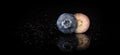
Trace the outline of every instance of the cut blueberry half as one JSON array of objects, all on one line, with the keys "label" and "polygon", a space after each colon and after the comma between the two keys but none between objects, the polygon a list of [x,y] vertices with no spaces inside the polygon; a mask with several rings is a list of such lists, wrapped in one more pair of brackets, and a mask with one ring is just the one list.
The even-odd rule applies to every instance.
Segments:
[{"label": "cut blueberry half", "polygon": [[77,27],[77,21],[73,14],[68,13],[65,13],[61,14],[58,18],[57,22],[57,26],[60,32],[61,31],[63,33],[73,33]]}]

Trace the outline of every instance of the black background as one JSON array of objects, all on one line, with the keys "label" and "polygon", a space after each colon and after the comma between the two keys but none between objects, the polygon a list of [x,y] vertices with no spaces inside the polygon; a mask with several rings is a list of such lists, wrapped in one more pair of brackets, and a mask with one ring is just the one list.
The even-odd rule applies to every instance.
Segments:
[{"label": "black background", "polygon": [[[10,11],[13,11],[12,14],[13,12],[12,17],[14,18],[8,19],[10,22],[8,26],[8,29],[10,29],[9,33],[12,33],[9,35],[13,36],[13,40],[12,43],[14,43],[9,45],[12,46],[12,50],[9,51],[17,52],[21,52],[21,53],[25,52],[32,53],[30,52],[35,52],[41,54],[72,54],[70,55],[77,54],[83,54],[81,55],[90,54],[96,54],[113,53],[117,53],[118,47],[119,47],[118,43],[119,39],[119,36],[117,36],[118,32],[117,32],[119,27],[117,26],[119,25],[118,22],[119,22],[117,13],[119,9],[116,7],[118,7],[117,4],[114,4],[114,5],[108,2],[100,1],[75,1],[77,2],[70,1],[66,1],[60,2],[62,1],[58,1],[54,2],[40,2],[40,4],[22,4],[10,5]],[[63,34],[58,31],[56,25],[56,23],[57,17],[61,14],[66,12],[69,13],[78,13],[80,12],[85,14],[90,18],[91,24],[90,29],[84,34],[86,34],[91,37],[91,44],[89,48],[85,50],[81,51],[65,52],[60,51],[59,49],[54,43],[56,36],[63,35]],[[24,43],[24,40],[20,39],[22,38],[19,33],[23,32],[21,28],[26,24],[24,23],[32,23],[33,25],[37,24],[39,25],[43,25],[44,27],[47,31],[43,30],[42,32],[44,37],[41,38],[47,42],[43,43],[44,45],[45,46],[41,49],[35,47],[37,46],[30,46]],[[48,44],[45,43],[49,42],[50,40],[50,43]]]}]

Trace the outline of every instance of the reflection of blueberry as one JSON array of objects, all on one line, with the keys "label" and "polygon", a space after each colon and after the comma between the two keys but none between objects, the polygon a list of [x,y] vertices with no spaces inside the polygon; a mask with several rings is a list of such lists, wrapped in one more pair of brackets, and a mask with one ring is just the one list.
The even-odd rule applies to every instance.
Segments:
[{"label": "reflection of blueberry", "polygon": [[72,43],[68,42],[60,42],[59,41],[58,46],[60,49],[60,50],[65,51],[70,51],[74,48],[73,47]]},{"label": "reflection of blueberry", "polygon": [[[75,49],[77,45],[77,41],[76,37],[69,35],[65,36],[64,34],[64,36],[60,36],[60,38],[58,40],[57,45],[60,50],[65,51],[71,51],[75,50]],[[69,37],[68,38],[68,36],[69,36]]]},{"label": "reflection of blueberry", "polygon": [[57,26],[60,31],[64,33],[70,33],[74,32],[77,26],[77,22],[73,14],[65,13],[64,13],[60,15],[57,21]]},{"label": "reflection of blueberry", "polygon": [[58,45],[59,49],[63,51],[72,51],[75,47],[72,43],[65,41],[67,42],[59,42]]},{"label": "reflection of blueberry", "polygon": [[72,49],[71,43],[67,42],[65,42],[61,45],[64,45],[62,47],[66,50],[68,51]]}]

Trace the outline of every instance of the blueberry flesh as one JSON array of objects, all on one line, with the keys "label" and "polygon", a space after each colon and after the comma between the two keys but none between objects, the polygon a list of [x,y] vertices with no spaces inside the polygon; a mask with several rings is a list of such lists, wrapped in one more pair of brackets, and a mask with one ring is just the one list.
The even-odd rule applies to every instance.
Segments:
[{"label": "blueberry flesh", "polygon": [[73,14],[68,13],[65,13],[61,14],[58,18],[57,22],[57,26],[60,32],[61,31],[63,33],[73,33],[77,27],[77,21]]}]

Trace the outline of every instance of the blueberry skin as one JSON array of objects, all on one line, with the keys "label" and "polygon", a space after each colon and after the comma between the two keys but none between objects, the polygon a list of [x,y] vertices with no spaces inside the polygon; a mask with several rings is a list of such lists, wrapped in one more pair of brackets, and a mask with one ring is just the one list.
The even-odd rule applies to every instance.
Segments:
[{"label": "blueberry skin", "polygon": [[73,33],[77,27],[77,21],[73,14],[68,13],[65,13],[61,14],[58,18],[57,22],[57,26],[60,32],[61,31],[63,33]]}]

